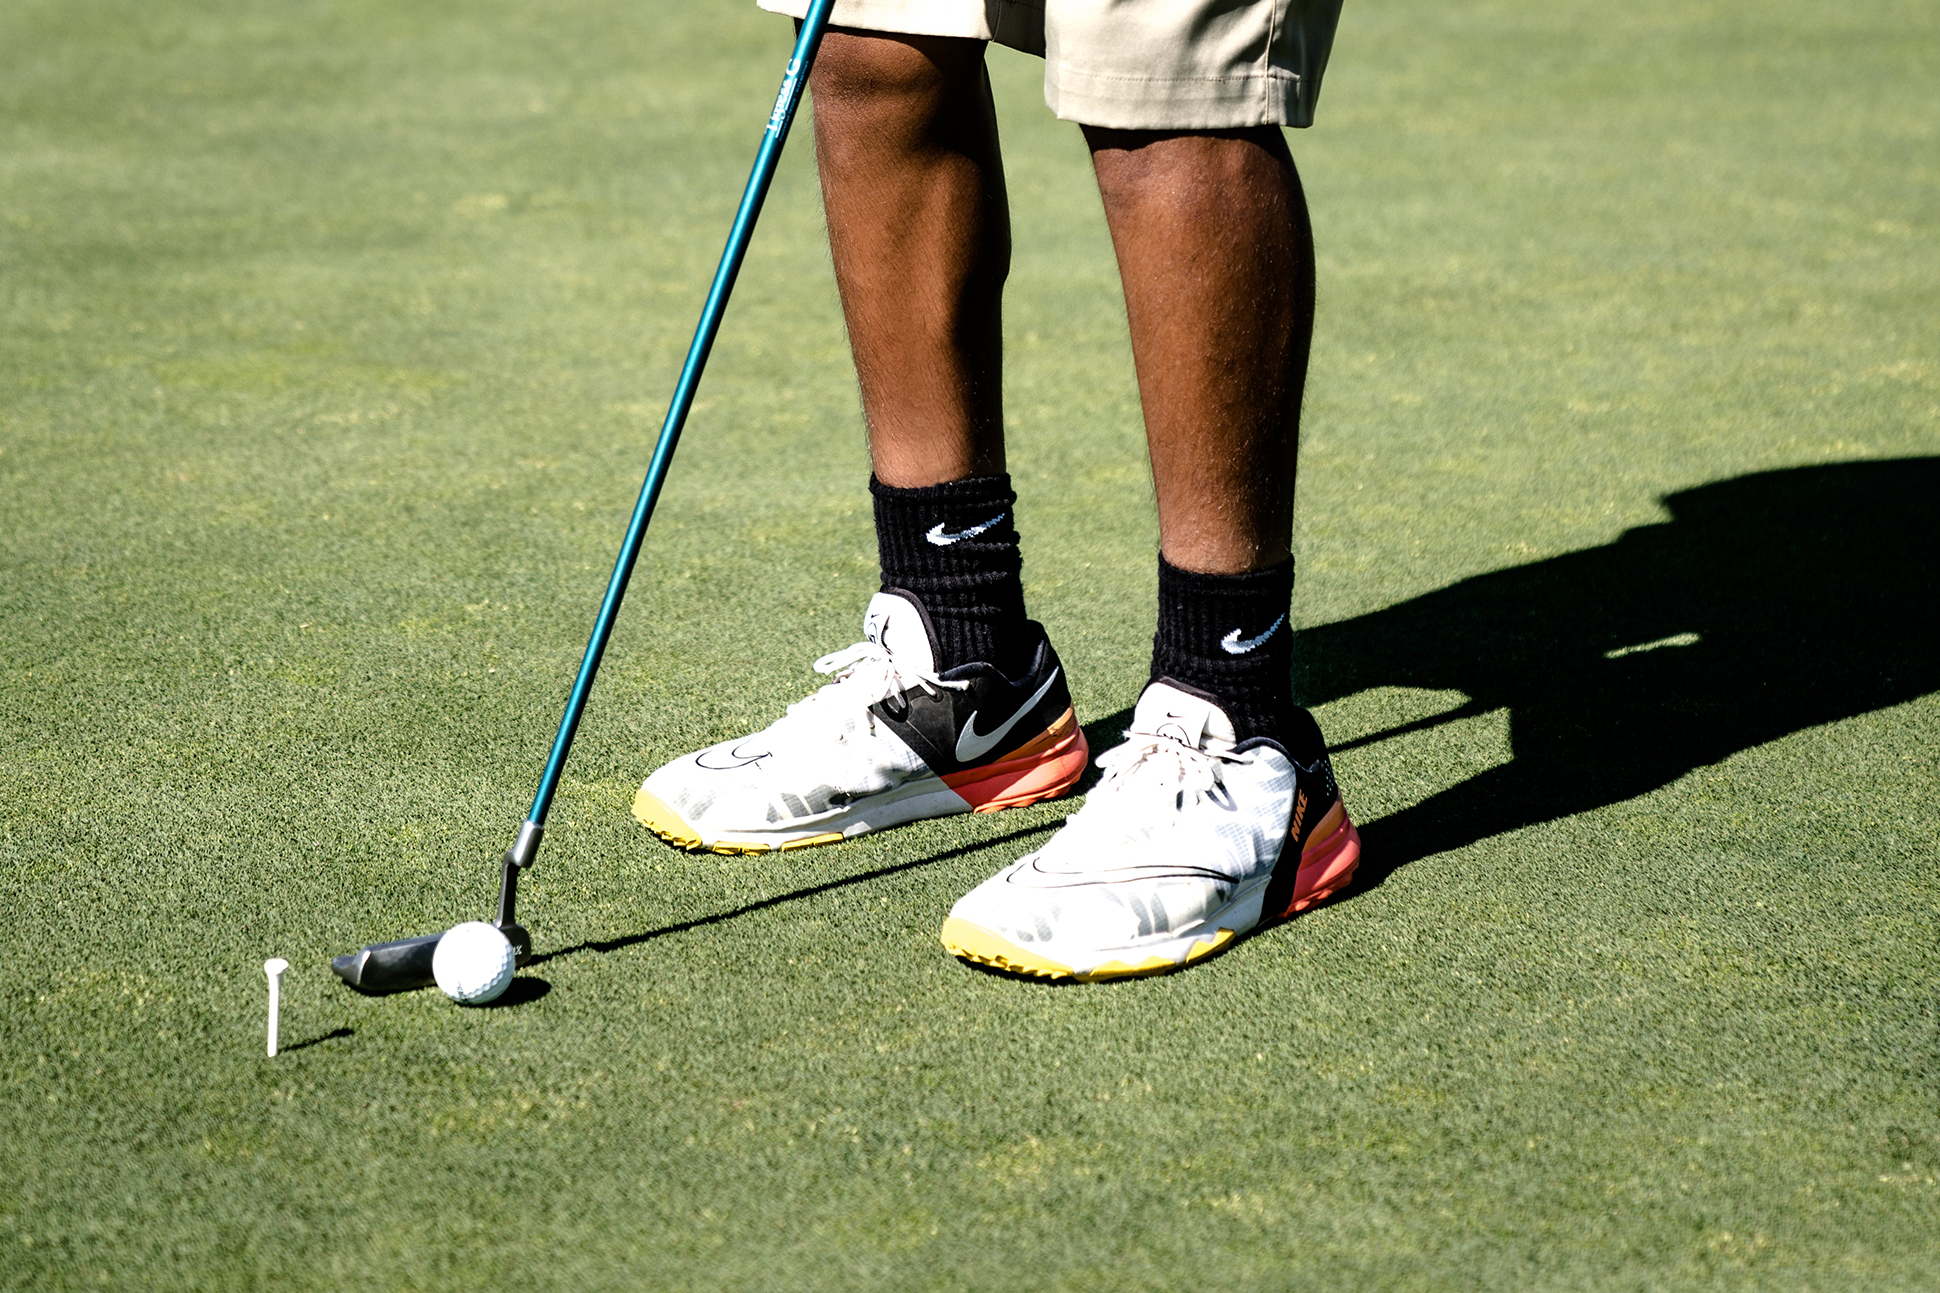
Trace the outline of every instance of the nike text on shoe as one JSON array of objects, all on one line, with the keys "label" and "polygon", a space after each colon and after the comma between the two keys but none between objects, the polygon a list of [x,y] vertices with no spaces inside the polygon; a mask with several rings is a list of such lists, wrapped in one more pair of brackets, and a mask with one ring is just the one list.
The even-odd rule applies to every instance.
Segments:
[{"label": "nike text on shoe", "polygon": [[1360,858],[1359,835],[1345,813],[1324,752],[1310,768],[1295,765],[1277,743],[1260,739],[1236,745],[1231,721],[1211,699],[1164,679],[1146,688],[1124,743],[1099,758],[1108,775],[1045,848],[1017,860],[958,901],[942,928],[942,943],[958,957],[1007,971],[1051,978],[1094,980],[1165,972],[1211,955],[1260,924],[1304,909],[1342,889]]},{"label": "nike text on shoe", "polygon": [[1042,634],[1028,673],[1013,681],[981,662],[937,672],[932,631],[920,602],[899,590],[875,594],[865,615],[865,641],[816,661],[814,668],[834,679],[762,732],[715,745],[665,765],[647,778],[635,798],[634,815],[667,843],[693,850],[746,854],[823,843],[924,818],[1026,805],[1064,793],[1077,782],[1089,757],[1058,657]]}]

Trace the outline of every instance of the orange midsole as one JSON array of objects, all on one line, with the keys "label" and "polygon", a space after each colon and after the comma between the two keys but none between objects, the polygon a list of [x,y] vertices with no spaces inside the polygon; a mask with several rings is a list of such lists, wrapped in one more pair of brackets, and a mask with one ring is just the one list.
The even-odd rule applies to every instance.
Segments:
[{"label": "orange midsole", "polygon": [[1338,892],[1351,878],[1358,863],[1361,849],[1359,833],[1345,812],[1344,803],[1337,801],[1311,834],[1302,854],[1291,900],[1285,910],[1276,914],[1283,917],[1306,909]]},{"label": "orange midsole", "polygon": [[1081,778],[1089,756],[1088,745],[1072,708],[1068,710],[1041,735],[996,763],[944,775],[941,779],[976,811],[989,811],[1036,802],[1065,792]]}]

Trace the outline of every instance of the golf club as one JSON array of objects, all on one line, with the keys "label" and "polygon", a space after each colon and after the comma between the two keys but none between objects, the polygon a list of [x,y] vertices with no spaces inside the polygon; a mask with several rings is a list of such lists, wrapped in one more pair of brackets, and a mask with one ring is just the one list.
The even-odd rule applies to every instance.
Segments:
[{"label": "golf club", "polygon": [[[577,675],[526,820],[502,858],[497,914],[494,923],[512,944],[521,965],[532,955],[531,935],[515,920],[518,876],[535,861],[550,806],[642,542],[783,147],[805,89],[807,79],[835,0],[812,0],[805,15],[689,349]],[[333,970],[351,987],[369,994],[412,990],[433,983],[432,960],[442,932],[363,948],[332,959]]]}]

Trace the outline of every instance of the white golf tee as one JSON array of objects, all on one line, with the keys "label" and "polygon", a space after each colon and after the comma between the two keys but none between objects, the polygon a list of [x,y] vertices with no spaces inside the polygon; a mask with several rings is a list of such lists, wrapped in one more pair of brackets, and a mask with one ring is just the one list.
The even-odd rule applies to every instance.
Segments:
[{"label": "white golf tee", "polygon": [[279,1042],[280,989],[282,976],[289,967],[287,960],[280,958],[271,958],[264,963],[264,970],[268,979],[268,1011],[267,1056],[274,1057],[278,1054]]}]

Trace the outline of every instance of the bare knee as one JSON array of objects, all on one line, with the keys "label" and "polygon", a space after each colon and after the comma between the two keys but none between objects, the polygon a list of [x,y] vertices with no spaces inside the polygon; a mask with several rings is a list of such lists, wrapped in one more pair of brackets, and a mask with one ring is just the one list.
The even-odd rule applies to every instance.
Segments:
[{"label": "bare knee", "polygon": [[826,34],[811,75],[814,110],[824,138],[840,138],[858,132],[869,135],[926,131],[939,118],[956,110],[966,97],[973,101],[982,98],[984,43],[972,39],[880,33],[833,29]]},{"label": "bare knee", "polygon": [[1086,127],[1085,134],[1092,154],[1101,197],[1108,212],[1129,211],[1156,203],[1171,207],[1221,208],[1257,189],[1264,173],[1276,179],[1293,168],[1284,138],[1275,126],[1223,131],[1129,131]]}]

